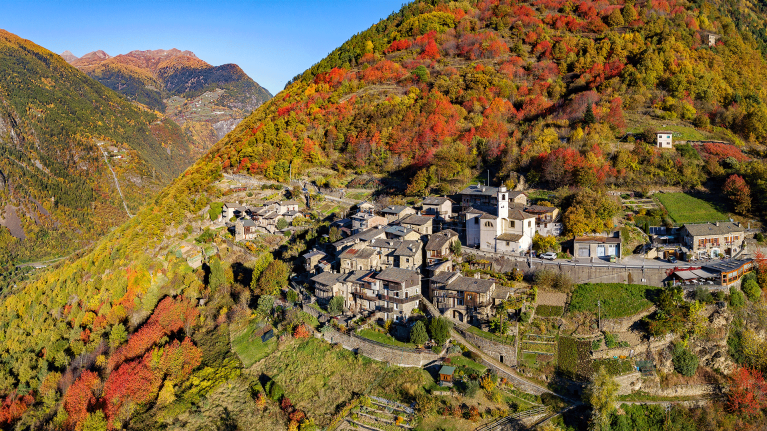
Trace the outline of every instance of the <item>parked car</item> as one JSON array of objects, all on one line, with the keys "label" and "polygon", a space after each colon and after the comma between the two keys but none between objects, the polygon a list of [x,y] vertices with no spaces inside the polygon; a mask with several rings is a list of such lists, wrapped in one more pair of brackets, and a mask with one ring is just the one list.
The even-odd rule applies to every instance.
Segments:
[{"label": "parked car", "polygon": [[551,252],[548,252],[544,253],[539,256],[541,259],[552,260],[552,261],[556,259],[557,257],[557,253]]},{"label": "parked car", "polygon": [[673,263],[671,264],[677,263],[677,258],[673,256],[669,256],[669,258],[667,259],[669,263]]}]

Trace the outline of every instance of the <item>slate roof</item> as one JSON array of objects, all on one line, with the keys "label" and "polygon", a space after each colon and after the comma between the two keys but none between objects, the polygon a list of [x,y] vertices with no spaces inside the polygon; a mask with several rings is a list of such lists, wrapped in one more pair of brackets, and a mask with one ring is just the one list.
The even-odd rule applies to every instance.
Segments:
[{"label": "slate roof", "polygon": [[523,236],[524,235],[519,234],[505,233],[497,236],[497,240],[505,241],[509,241],[516,242],[520,240]]},{"label": "slate roof", "polygon": [[413,231],[412,229],[402,226],[388,226],[385,230],[386,233],[398,236],[404,236]]},{"label": "slate roof", "polygon": [[411,277],[415,276],[417,280],[420,280],[420,273],[413,271],[400,268],[387,268],[376,276],[377,279],[387,281],[399,283],[401,284],[406,282],[411,279]]},{"label": "slate roof", "polygon": [[520,191],[508,191],[509,199],[511,199],[512,200],[521,195],[525,195],[525,193]]},{"label": "slate roof", "polygon": [[460,274],[456,272],[440,272],[432,277],[431,280],[434,282],[444,284],[450,283],[448,282],[455,277],[460,276]]},{"label": "slate roof", "polygon": [[686,224],[683,227],[693,236],[727,235],[736,232],[744,232],[745,229],[737,223],[729,222],[718,223]]},{"label": "slate roof", "polygon": [[511,209],[513,210],[510,210],[508,215],[508,219],[513,220],[524,220],[534,218],[534,215],[526,213],[526,212],[516,209]]},{"label": "slate roof", "polygon": [[356,283],[360,284],[364,284],[372,281],[370,276],[376,274],[371,271],[364,271],[356,270],[346,274],[343,281]]},{"label": "slate roof", "polygon": [[379,248],[383,248],[395,250],[402,245],[402,240],[392,239],[393,240],[382,238],[376,238],[369,243],[370,247]]},{"label": "slate roof", "polygon": [[409,208],[409,207],[402,205],[393,205],[386,208],[382,211],[382,213],[389,214],[394,214],[396,215]]},{"label": "slate roof", "polygon": [[498,192],[498,188],[494,187],[478,185],[471,185],[464,189],[458,194],[465,195],[488,196],[496,196],[497,192]]},{"label": "slate roof", "polygon": [[326,253],[316,249],[313,249],[313,250],[303,255],[304,259],[306,259],[307,260],[317,256],[326,256]]},{"label": "slate roof", "polygon": [[432,235],[431,235],[427,244],[425,248],[427,250],[440,250],[451,240],[457,237],[457,233],[452,230],[448,229]]},{"label": "slate roof", "polygon": [[257,226],[255,222],[254,221],[250,219],[246,219],[245,221],[244,219],[243,226],[246,227],[255,227]]},{"label": "slate roof", "polygon": [[451,283],[445,288],[448,290],[482,293],[488,293],[495,283],[495,281],[486,279],[478,279],[462,276],[460,276]]},{"label": "slate roof", "polygon": [[422,204],[425,205],[435,205],[440,206],[447,202],[452,202],[449,198],[443,197],[428,197],[423,200]]},{"label": "slate roof", "polygon": [[555,207],[550,207],[537,205],[533,205],[528,207],[527,207],[525,211],[529,213],[544,214],[551,213],[558,209]]},{"label": "slate roof", "polygon": [[400,221],[401,224],[409,224],[418,226],[422,226],[432,222],[432,218],[427,216],[421,216],[413,214]]},{"label": "slate roof", "polygon": [[285,201],[280,204],[284,206],[293,205],[299,205],[299,202],[291,200],[287,201]]},{"label": "slate roof", "polygon": [[339,282],[343,274],[339,274],[328,272],[323,272],[311,278],[313,282],[327,286],[331,286]]},{"label": "slate roof", "polygon": [[414,256],[418,254],[421,249],[421,245],[420,241],[415,241],[405,240],[407,241],[402,241],[401,245],[394,251],[393,255],[398,256]]}]

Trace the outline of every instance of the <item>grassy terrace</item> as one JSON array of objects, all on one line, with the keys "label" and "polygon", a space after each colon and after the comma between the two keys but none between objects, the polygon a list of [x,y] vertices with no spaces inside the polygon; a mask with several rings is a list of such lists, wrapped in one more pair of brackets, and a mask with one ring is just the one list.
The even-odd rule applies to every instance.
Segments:
[{"label": "grassy terrace", "polygon": [[252,322],[246,329],[238,333],[231,334],[231,341],[232,349],[236,352],[243,364],[243,368],[248,368],[258,361],[266,357],[275,351],[278,345],[278,337],[275,336],[266,342],[262,342],[260,337],[253,337],[253,333],[260,328],[257,322]]},{"label": "grassy terrace", "polygon": [[450,358],[451,365],[460,367],[461,366],[472,369],[476,371],[482,375],[487,369],[487,367],[470,359],[463,356],[455,356]]},{"label": "grassy terrace", "polygon": [[357,335],[377,342],[394,346],[398,347],[414,349],[416,348],[416,345],[412,343],[404,343],[394,339],[391,335],[385,334],[366,328],[361,330],[357,332]]},{"label": "grassy terrace", "polygon": [[467,330],[469,332],[480,337],[496,342],[506,344],[515,344],[515,337],[512,335],[502,336],[484,331],[474,326],[469,326]]},{"label": "grassy terrace", "polygon": [[660,288],[641,285],[610,283],[603,283],[578,285],[573,293],[569,310],[570,312],[585,311],[598,313],[598,301],[601,301],[601,314],[603,318],[619,318],[633,315],[652,306],[650,299]]},{"label": "grassy terrace", "polygon": [[684,193],[659,193],[654,195],[664,206],[675,223],[681,225],[687,223],[700,223],[722,221],[726,221],[730,219],[724,214],[715,209],[711,204],[703,200]]}]

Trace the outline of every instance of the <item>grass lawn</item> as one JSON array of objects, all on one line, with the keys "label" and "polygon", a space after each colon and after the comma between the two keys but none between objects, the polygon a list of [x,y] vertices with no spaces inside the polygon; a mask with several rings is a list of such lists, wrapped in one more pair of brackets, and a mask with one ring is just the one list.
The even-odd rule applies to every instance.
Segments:
[{"label": "grass lawn", "polygon": [[598,313],[598,301],[601,301],[601,318],[616,318],[630,316],[635,314],[652,306],[652,302],[648,299],[661,288],[649,286],[614,283],[600,283],[594,284],[589,283],[578,285],[572,295],[569,312],[585,311]]},{"label": "grass lawn", "polygon": [[451,365],[456,366],[463,366],[475,370],[481,374],[484,374],[487,369],[487,367],[470,359],[463,356],[454,356],[450,358]]},{"label": "grass lawn", "polygon": [[496,334],[484,331],[474,326],[469,326],[467,330],[469,332],[480,337],[493,341],[504,344],[514,344],[516,338],[512,335],[503,336]]},{"label": "grass lawn", "polygon": [[258,328],[257,322],[254,321],[244,330],[236,334],[231,334],[231,340],[232,348],[239,357],[243,364],[243,368],[248,368],[258,361],[269,355],[277,349],[278,340],[276,336],[264,343],[263,344],[260,337],[255,337],[251,340],[251,336]]},{"label": "grass lawn", "polygon": [[710,203],[684,193],[659,193],[654,195],[664,205],[673,221],[679,225],[687,223],[700,223],[722,221],[726,221],[730,219],[724,214],[715,209]]},{"label": "grass lawn", "polygon": [[365,338],[381,343],[399,347],[414,349],[416,348],[416,345],[412,343],[404,343],[394,339],[391,335],[385,334],[366,328],[359,331],[357,334]]},{"label": "grass lawn", "polygon": [[278,349],[247,372],[252,378],[258,378],[263,375],[273,379],[284,389],[285,394],[297,408],[306,411],[308,417],[314,418],[318,426],[327,426],[332,417],[345,403],[362,394],[366,394],[384,397],[395,401],[411,403],[402,396],[408,396],[401,389],[407,385],[414,390],[414,394],[424,393],[423,386],[434,382],[423,369],[397,367],[368,359],[337,346],[333,346],[318,339],[311,338],[306,340],[289,339],[280,345]]}]

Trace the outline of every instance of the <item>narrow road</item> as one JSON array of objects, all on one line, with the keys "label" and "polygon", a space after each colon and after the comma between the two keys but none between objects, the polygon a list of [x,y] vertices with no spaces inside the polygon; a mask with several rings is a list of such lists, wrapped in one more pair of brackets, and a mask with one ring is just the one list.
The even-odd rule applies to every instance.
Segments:
[{"label": "narrow road", "polygon": [[102,149],[103,141],[96,144],[101,151],[103,155],[105,161],[107,165],[113,176],[116,187],[118,192],[120,196],[126,212],[129,218],[133,217],[129,211],[124,197],[121,190],[116,174],[112,168],[108,160],[107,153]]}]

